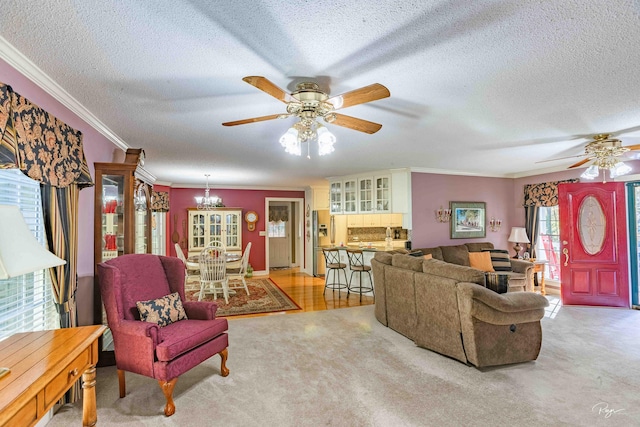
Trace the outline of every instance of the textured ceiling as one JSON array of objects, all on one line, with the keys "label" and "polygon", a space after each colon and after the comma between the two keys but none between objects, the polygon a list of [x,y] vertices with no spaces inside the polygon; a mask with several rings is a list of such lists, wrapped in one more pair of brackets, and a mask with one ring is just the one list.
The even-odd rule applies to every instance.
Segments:
[{"label": "textured ceiling", "polygon": [[[445,1],[417,0],[283,1],[265,0],[202,1],[4,0],[0,17],[0,36],[92,113],[119,140],[131,147],[143,147],[147,155],[147,169],[163,182],[179,185],[203,184],[205,174],[210,172],[212,185],[295,187],[318,184],[324,177],[403,167],[440,172],[494,176],[521,176],[565,168],[577,159],[539,163],[535,162],[581,153],[589,135],[614,131],[625,145],[640,143],[640,2],[631,0]],[[294,91],[296,82],[313,80],[332,96],[378,82],[389,88],[392,97],[342,110],[346,114],[384,125],[374,136],[328,124],[338,140],[334,154],[320,157],[312,150],[311,159],[287,155],[277,141],[295,119],[275,120],[225,128],[223,122],[284,112],[284,104],[240,80],[247,75],[262,75],[287,91]]]}]

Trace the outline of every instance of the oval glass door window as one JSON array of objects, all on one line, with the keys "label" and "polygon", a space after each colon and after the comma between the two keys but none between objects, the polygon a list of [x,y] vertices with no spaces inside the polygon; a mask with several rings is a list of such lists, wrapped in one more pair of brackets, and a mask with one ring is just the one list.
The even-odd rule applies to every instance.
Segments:
[{"label": "oval glass door window", "polygon": [[593,255],[599,253],[602,249],[606,232],[606,219],[602,207],[597,199],[592,196],[588,196],[583,200],[579,209],[578,222],[579,237],[582,245],[586,253]]}]

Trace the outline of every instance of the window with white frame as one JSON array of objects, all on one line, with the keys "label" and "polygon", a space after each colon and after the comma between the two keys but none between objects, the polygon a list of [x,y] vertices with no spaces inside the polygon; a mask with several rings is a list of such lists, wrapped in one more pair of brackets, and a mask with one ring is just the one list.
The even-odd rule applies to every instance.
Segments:
[{"label": "window with white frame", "polygon": [[544,260],[548,261],[545,267],[545,278],[556,281],[560,281],[560,238],[559,209],[557,205],[552,207],[540,207],[538,217],[538,238],[536,246],[536,256],[538,260]]},{"label": "window with white frame", "polygon": [[[59,317],[55,308],[52,287],[48,271],[43,270],[0,281],[0,341],[16,333],[59,328]],[[26,176],[20,170],[10,169],[0,169],[0,204],[18,206],[27,224],[40,243],[44,245],[46,237],[41,202],[39,184]]]},{"label": "window with white frame", "polygon": [[286,221],[270,221],[268,224],[268,237],[273,238],[286,237]]}]

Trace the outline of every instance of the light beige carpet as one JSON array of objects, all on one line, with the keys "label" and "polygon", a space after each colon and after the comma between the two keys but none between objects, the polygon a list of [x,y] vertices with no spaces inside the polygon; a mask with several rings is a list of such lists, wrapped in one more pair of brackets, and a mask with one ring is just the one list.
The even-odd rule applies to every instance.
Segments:
[{"label": "light beige carpet", "polygon": [[[553,319],[543,318],[543,343],[540,358],[535,362],[480,370],[415,346],[411,341],[378,323],[373,316],[373,305],[329,311],[229,320],[229,377],[219,377],[219,357],[215,356],[179,379],[175,391],[176,414],[168,419],[163,416],[164,397],[156,381],[128,373],[127,396],[119,400],[115,367],[98,368],[98,426],[487,426],[637,426],[640,422],[640,311],[616,309],[561,307]],[[50,426],[80,425],[81,403],[65,408],[52,419]]]}]

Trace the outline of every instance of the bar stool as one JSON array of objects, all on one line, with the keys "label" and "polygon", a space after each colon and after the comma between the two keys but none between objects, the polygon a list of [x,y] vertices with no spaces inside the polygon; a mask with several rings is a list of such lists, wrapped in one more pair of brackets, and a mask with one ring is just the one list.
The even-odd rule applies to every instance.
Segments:
[{"label": "bar stool", "polygon": [[[347,249],[347,253],[351,272],[351,276],[349,282],[349,292],[358,293],[360,294],[360,302],[362,299],[362,293],[371,292],[375,295],[373,287],[373,281],[371,275],[371,267],[364,264],[364,258],[363,251],[358,249]],[[369,276],[369,286],[363,286],[362,281],[362,274],[366,272]],[[353,286],[352,284],[354,272],[359,274],[359,286]]]},{"label": "bar stool", "polygon": [[[349,293],[349,288],[346,273],[346,264],[341,262],[338,249],[326,249],[322,249],[326,265],[325,286],[323,293],[323,296],[327,288],[334,290],[332,291],[346,289]],[[340,283],[339,272],[343,272],[345,283]],[[333,282],[329,283],[329,274],[333,272]],[[337,276],[337,282],[336,279],[336,274]]]}]

